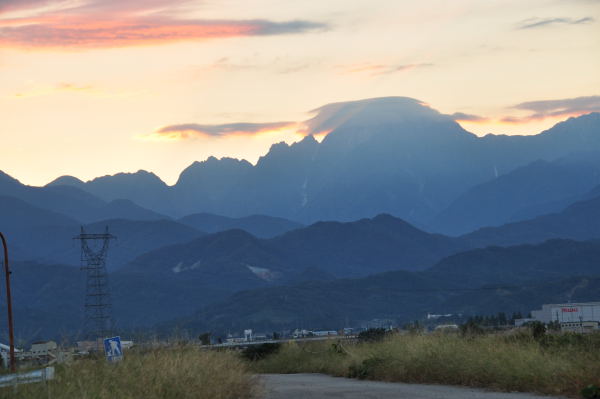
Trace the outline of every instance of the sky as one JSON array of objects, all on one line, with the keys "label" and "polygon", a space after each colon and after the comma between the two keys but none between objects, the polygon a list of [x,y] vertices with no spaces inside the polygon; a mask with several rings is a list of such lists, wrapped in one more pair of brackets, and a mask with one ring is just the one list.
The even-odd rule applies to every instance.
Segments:
[{"label": "sky", "polygon": [[86,179],[119,172],[152,171],[171,185],[187,165],[210,156],[244,158],[254,163],[274,143],[299,141],[307,132],[302,122],[312,117],[311,111],[328,103],[384,96],[405,96],[415,98],[444,113],[475,134],[536,134],[569,117],[600,110],[600,0],[418,0],[303,0],[0,0],[0,169],[27,184],[42,185],[64,174]]}]

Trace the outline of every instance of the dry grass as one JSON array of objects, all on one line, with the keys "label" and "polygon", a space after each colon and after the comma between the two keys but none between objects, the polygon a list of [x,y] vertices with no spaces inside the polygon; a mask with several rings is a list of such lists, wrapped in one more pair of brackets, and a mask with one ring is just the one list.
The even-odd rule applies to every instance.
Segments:
[{"label": "dry grass", "polygon": [[589,384],[600,385],[600,336],[569,339],[555,339],[539,342],[527,334],[515,335],[490,335],[465,338],[458,335],[395,335],[381,342],[358,344],[343,344],[342,348],[326,342],[303,344],[287,344],[276,354],[254,363],[255,371],[266,373],[282,373],[315,372],[333,375],[387,381],[422,383],[431,383],[483,387],[496,390],[533,392],[577,396],[583,387]]},{"label": "dry grass", "polygon": [[260,393],[259,381],[248,372],[247,366],[233,353],[202,351],[193,347],[181,347],[173,349],[160,349],[143,352],[126,352],[124,361],[118,364],[109,364],[103,359],[94,360],[90,359],[76,361],[72,365],[59,367],[57,371],[57,379],[47,384],[31,384],[18,386],[17,392],[7,388],[0,391],[0,397],[75,399],[156,399],[171,398],[184,399],[188,398],[209,399],[248,399],[258,397]]}]

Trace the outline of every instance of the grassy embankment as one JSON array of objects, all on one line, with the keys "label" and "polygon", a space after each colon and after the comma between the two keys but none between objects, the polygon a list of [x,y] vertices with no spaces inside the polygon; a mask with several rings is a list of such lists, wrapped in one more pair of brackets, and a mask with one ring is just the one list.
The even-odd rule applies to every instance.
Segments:
[{"label": "grassy embankment", "polygon": [[388,381],[418,383],[431,383],[480,387],[503,391],[519,391],[579,397],[581,389],[591,384],[600,385],[600,334],[588,335],[546,335],[536,340],[528,331],[514,334],[495,334],[464,337],[457,334],[405,335],[393,335],[380,342],[370,342],[354,344],[323,342],[303,344],[292,343],[283,345],[278,351],[252,363],[255,371],[262,373],[325,373],[330,375]]},{"label": "grassy embankment", "polygon": [[233,353],[205,351],[192,347],[174,348],[126,352],[124,360],[118,364],[109,364],[103,359],[86,359],[78,360],[69,365],[57,367],[57,378],[46,385],[41,383],[21,385],[15,390],[8,388],[0,389],[0,397],[5,398],[102,399],[154,399],[173,398],[184,399],[188,398],[211,399],[247,399],[259,397],[260,387],[258,380],[248,372],[248,366]]}]

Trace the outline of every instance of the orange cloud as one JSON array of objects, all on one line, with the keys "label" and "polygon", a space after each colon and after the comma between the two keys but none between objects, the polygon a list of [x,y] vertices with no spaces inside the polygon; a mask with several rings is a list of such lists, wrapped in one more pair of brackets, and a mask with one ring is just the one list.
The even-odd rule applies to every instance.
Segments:
[{"label": "orange cloud", "polygon": [[214,125],[204,125],[192,123],[188,124],[171,125],[163,127],[152,133],[141,137],[146,139],[155,140],[177,141],[201,137],[218,137],[248,135],[255,135],[265,133],[288,133],[290,132],[297,133],[302,130],[300,125],[295,122],[248,123],[237,123]]},{"label": "orange cloud", "polygon": [[511,115],[500,117],[495,119],[459,112],[450,115],[456,122],[464,122],[470,124],[486,124],[490,123],[514,125],[527,124],[542,121],[547,119],[552,120],[562,119],[570,117],[576,117],[593,112],[600,112],[600,96],[584,96],[580,97],[551,100],[542,100],[525,102],[509,107],[509,109],[518,110],[529,114],[519,116]]},{"label": "orange cloud", "polygon": [[[299,20],[280,22],[259,19],[253,20],[209,20],[176,18],[173,6],[182,1],[169,2],[165,0],[131,1],[95,0],[76,7],[51,11],[46,10],[20,17],[4,18],[0,15],[0,45],[14,47],[65,47],[88,48],[119,47],[167,43],[188,40],[197,40],[247,36],[274,35],[306,32],[325,28],[325,24]],[[27,6],[46,4],[51,2],[29,0],[23,3]],[[21,2],[9,1],[15,7]]]},{"label": "orange cloud", "polygon": [[538,121],[542,121],[546,119],[561,119],[572,117],[578,117],[590,112],[582,111],[577,112],[573,111],[573,112],[562,113],[553,115],[542,115],[536,114],[524,116],[508,116],[504,117],[499,120],[500,123],[512,125],[525,124]]},{"label": "orange cloud", "polygon": [[530,123],[528,122],[543,120],[548,118],[569,117],[577,117],[592,112],[600,112],[600,96],[583,96],[581,97],[552,100],[545,100],[524,102],[511,107],[514,109],[525,111],[529,111],[530,115],[520,116],[508,116],[501,119],[501,122],[511,124]]}]

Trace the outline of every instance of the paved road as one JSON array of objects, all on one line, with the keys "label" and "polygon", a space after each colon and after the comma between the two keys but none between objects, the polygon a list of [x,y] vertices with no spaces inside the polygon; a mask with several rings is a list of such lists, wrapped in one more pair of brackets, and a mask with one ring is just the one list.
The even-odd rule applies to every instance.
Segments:
[{"label": "paved road", "polygon": [[399,399],[529,399],[548,399],[550,397],[519,393],[500,393],[468,388],[437,385],[407,384],[401,383],[390,383],[330,377],[322,374],[267,374],[262,376],[266,394],[265,399]]}]

